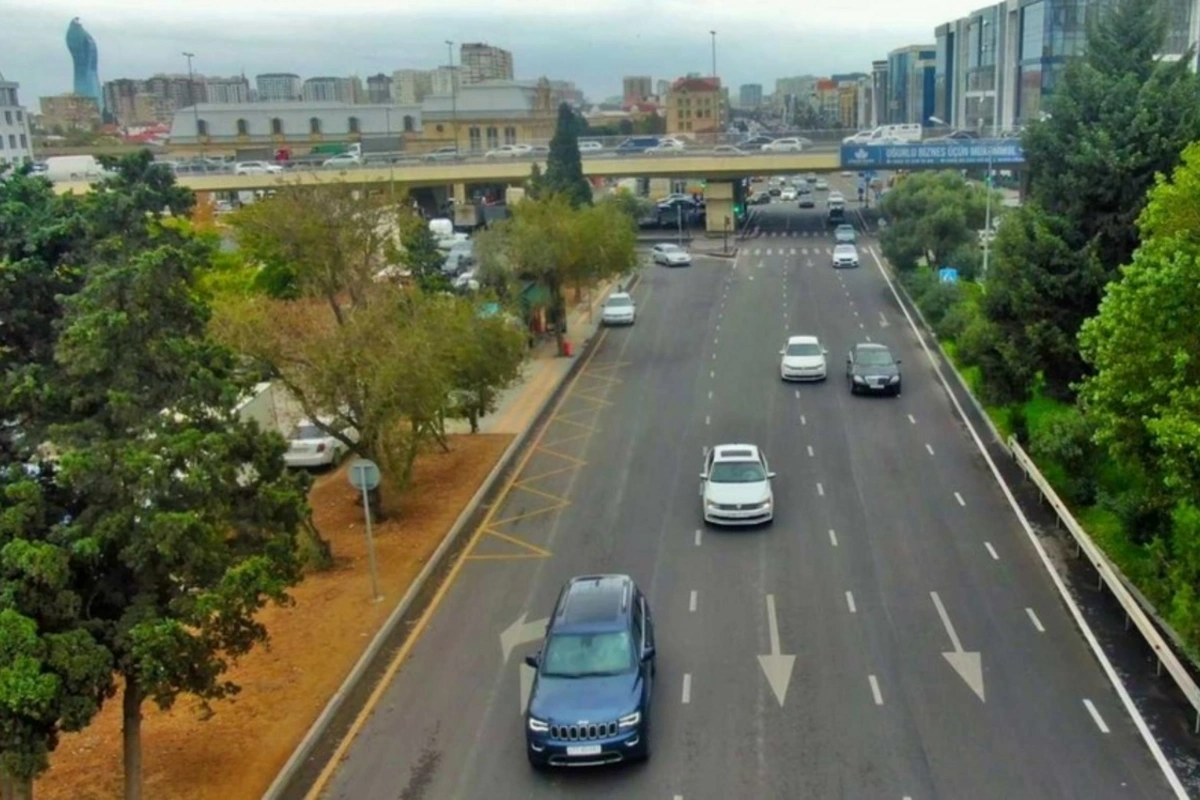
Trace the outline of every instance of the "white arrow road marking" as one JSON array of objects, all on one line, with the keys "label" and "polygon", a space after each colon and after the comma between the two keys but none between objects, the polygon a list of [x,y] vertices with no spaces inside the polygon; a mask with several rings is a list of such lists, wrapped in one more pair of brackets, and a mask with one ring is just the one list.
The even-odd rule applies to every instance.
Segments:
[{"label": "white arrow road marking", "polygon": [[981,657],[980,652],[965,652],[937,592],[931,592],[931,597],[954,648],[952,652],[942,652],[945,658],[981,701],[985,701]]},{"label": "white arrow road marking", "polygon": [[519,712],[522,716],[527,709],[533,681],[535,676],[535,669],[524,663],[519,664],[519,683],[520,687],[519,696],[520,705]]},{"label": "white arrow road marking", "polygon": [[880,326],[885,328],[889,327],[889,323],[882,311],[879,312],[880,322]]},{"label": "white arrow road marking", "polygon": [[527,614],[522,613],[518,619],[500,634],[500,641],[504,661],[507,661],[513,649],[520,645],[535,641],[543,637],[549,618],[543,618],[526,622]]},{"label": "white arrow road marking", "polygon": [[795,655],[781,655],[775,600],[773,594],[768,594],[766,598],[771,654],[758,656],[761,667],[781,707],[784,703],[795,661]]}]

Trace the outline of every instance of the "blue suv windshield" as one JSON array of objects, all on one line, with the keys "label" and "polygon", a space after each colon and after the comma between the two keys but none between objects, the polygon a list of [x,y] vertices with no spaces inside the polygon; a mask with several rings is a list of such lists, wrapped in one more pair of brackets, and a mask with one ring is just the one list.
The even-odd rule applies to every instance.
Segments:
[{"label": "blue suv windshield", "polygon": [[632,639],[627,631],[578,634],[554,634],[547,640],[542,657],[542,676],[547,677],[575,678],[620,675],[631,670],[635,667]]}]

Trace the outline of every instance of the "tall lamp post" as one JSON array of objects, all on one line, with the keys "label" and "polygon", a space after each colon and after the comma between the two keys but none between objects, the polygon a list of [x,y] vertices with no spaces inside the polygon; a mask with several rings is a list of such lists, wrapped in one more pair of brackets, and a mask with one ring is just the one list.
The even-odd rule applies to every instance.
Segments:
[{"label": "tall lamp post", "polygon": [[[717,76],[716,55],[716,36],[717,32],[714,30],[710,30],[711,44],[711,75],[715,84],[720,83]],[[723,114],[724,110],[721,104],[721,95],[718,90],[717,102],[718,114],[718,123],[723,125]]]},{"label": "tall lamp post", "polygon": [[458,83],[454,69],[453,47],[454,42],[450,40],[445,40],[448,51],[449,76],[452,92],[452,129],[454,140],[455,154],[458,154],[459,141],[457,127],[457,93]]},{"label": "tall lamp post", "polygon": [[[981,283],[986,281],[990,257],[990,239],[992,235],[992,199],[993,191],[992,184],[993,160],[991,146],[988,144],[988,157],[985,178],[985,227],[983,233],[983,251],[980,278]],[[945,121],[935,116],[931,116],[927,119],[935,125],[948,126]],[[979,123],[981,131],[985,121],[981,119]]]},{"label": "tall lamp post", "polygon": [[194,53],[185,51],[181,54],[186,58],[189,78],[189,98],[192,103],[195,128],[197,140],[200,145],[202,156],[206,150],[206,144],[200,130],[200,123],[198,111],[198,101],[194,78],[192,61],[195,56]]}]

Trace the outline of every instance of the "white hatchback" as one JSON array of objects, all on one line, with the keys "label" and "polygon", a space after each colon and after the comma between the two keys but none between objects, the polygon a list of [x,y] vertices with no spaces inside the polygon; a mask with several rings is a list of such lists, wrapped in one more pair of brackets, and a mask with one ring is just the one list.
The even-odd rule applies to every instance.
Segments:
[{"label": "white hatchback", "polygon": [[822,346],[817,337],[808,335],[796,335],[788,338],[784,348],[780,350],[781,359],[780,374],[782,380],[825,380],[827,376],[827,350]]},{"label": "white hatchback", "polygon": [[636,315],[636,306],[631,295],[625,292],[615,292],[606,300],[602,313],[602,323],[607,326],[618,325],[634,325]]},{"label": "white hatchback", "polygon": [[774,520],[773,494],[771,480],[776,476],[769,469],[765,456],[757,446],[752,444],[724,444],[705,451],[704,469],[700,476],[703,520],[711,524],[742,526],[764,524]]}]

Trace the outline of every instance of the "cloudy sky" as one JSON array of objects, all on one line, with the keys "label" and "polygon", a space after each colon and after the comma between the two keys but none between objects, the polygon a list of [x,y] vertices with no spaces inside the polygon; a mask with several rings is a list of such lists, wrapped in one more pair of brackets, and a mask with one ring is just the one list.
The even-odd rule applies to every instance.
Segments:
[{"label": "cloudy sky", "polygon": [[770,91],[776,76],[868,71],[871,62],[897,46],[933,41],[933,27],[985,4],[979,0],[843,0],[839,2],[780,0],[459,0],[173,0],[0,0],[0,74],[21,83],[22,103],[35,107],[37,97],[71,90],[71,62],[63,40],[69,20],[77,14],[99,45],[100,80],[187,71],[182,51],[194,51],[196,72],[217,75],[295,72],[302,76],[388,73],[397,68],[427,68],[447,61],[445,41],[484,41],[512,50],[518,78],[550,77],[575,81],[593,100],[619,93],[621,75],[648,74],[661,79],[710,70],[710,30],[717,30],[717,70],[729,85],[758,82]]}]

